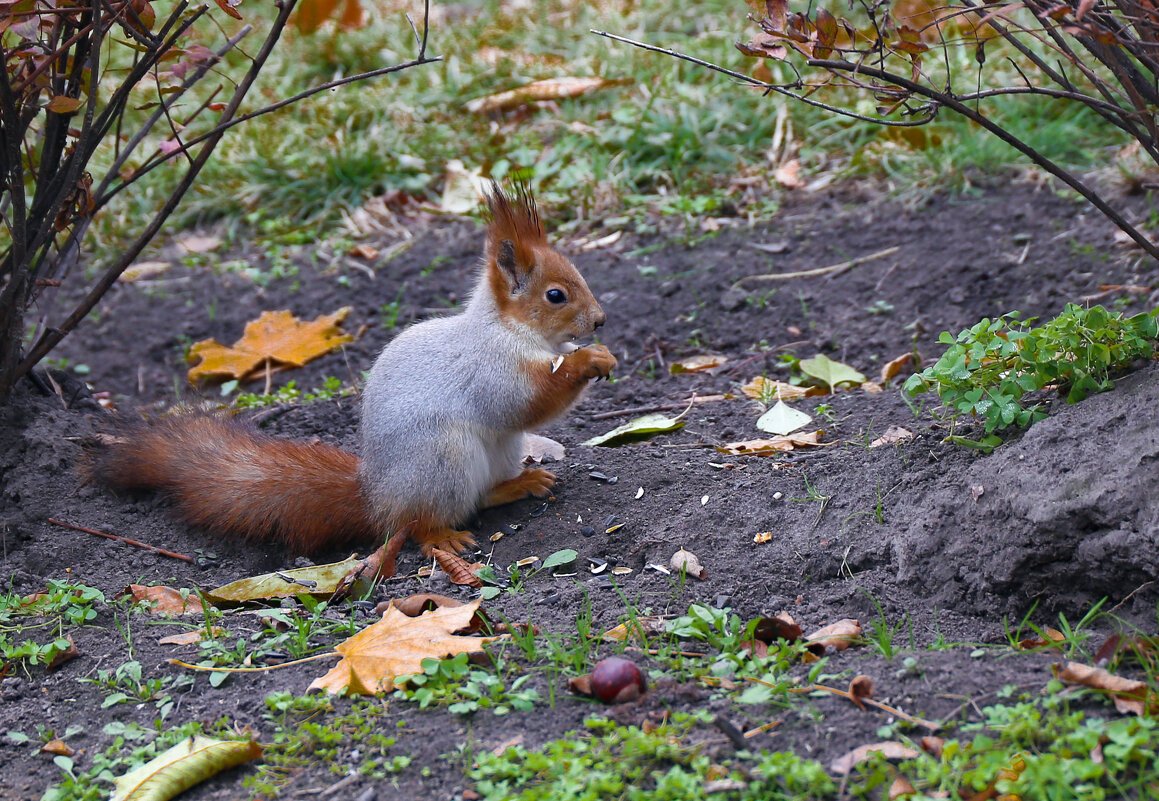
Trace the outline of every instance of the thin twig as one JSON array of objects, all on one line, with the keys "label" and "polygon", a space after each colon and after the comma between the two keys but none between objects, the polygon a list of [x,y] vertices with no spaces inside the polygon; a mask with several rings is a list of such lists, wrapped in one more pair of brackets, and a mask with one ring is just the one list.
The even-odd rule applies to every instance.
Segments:
[{"label": "thin twig", "polygon": [[686,408],[693,404],[719,401],[732,398],[732,395],[716,394],[717,395],[693,396],[688,400],[678,402],[647,405],[590,415],[589,420],[600,420],[632,415],[649,413]]},{"label": "thin twig", "polygon": [[786,280],[823,275],[830,273],[838,274],[861,264],[888,256],[900,250],[900,246],[894,246],[889,248],[870,254],[825,267],[783,273],[761,274],[744,277],[735,282],[732,286],[738,286],[747,281],[771,281]]},{"label": "thin twig", "polygon": [[46,518],[48,523],[97,536],[154,552],[169,557],[192,563],[195,561],[192,557],[128,538],[69,523],[52,518]]}]

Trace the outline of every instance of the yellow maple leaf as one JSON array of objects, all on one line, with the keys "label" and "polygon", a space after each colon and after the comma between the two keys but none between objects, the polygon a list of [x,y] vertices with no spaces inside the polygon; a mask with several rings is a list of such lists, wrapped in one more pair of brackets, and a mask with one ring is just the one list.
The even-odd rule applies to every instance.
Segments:
[{"label": "yellow maple leaf", "polygon": [[440,607],[416,617],[408,617],[391,604],[380,620],[338,645],[335,649],[344,658],[325,675],[314,680],[308,690],[322,689],[332,694],[371,694],[390,691],[396,687],[395,677],[422,672],[422,659],[449,657],[463,652],[470,653],[482,651],[484,645],[503,637],[456,636],[453,632],[468,628],[480,604],[480,599],[472,603],[456,607]]},{"label": "yellow maple leaf", "polygon": [[190,359],[200,358],[200,362],[188,371],[189,381],[211,378],[231,378],[242,379],[266,365],[286,365],[298,367],[352,340],[351,336],[340,331],[337,325],[351,312],[351,307],[343,307],[332,314],[320,316],[309,322],[301,321],[287,310],[263,312],[258,319],[247,323],[243,337],[231,346],[225,346],[212,339],[198,341],[191,348]]}]

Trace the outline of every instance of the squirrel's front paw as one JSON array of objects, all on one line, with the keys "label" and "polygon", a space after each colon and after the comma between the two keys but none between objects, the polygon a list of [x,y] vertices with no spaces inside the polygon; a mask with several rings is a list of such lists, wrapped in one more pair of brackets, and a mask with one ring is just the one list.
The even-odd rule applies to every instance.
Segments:
[{"label": "squirrel's front paw", "polygon": [[617,365],[617,360],[604,345],[591,345],[581,349],[587,357],[587,361],[583,374],[585,378],[607,378]]}]

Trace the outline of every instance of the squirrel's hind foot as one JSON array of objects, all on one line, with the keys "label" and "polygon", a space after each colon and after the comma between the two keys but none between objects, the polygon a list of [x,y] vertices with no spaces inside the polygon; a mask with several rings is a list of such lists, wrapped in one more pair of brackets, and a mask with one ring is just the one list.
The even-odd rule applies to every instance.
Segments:
[{"label": "squirrel's hind foot", "polygon": [[524,470],[516,477],[500,483],[493,488],[484,503],[484,509],[513,502],[529,497],[545,498],[550,496],[552,488],[557,480],[556,476],[546,469],[538,468],[529,468]]}]

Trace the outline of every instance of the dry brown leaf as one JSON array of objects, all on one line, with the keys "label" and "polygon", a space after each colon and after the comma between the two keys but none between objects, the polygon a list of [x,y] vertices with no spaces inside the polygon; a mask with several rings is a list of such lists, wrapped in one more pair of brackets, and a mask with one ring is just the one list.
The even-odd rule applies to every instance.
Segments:
[{"label": "dry brown leaf", "polygon": [[484,584],[472,571],[482,566],[469,564],[462,557],[444,550],[433,548],[431,554],[439,566],[447,575],[453,583],[480,589]]},{"label": "dry brown leaf", "polygon": [[702,354],[671,362],[669,368],[670,374],[676,374],[690,372],[699,372],[709,370],[725,364],[728,360],[727,356],[712,354]]},{"label": "dry brown leaf", "polygon": [[348,254],[354,257],[362,259],[366,261],[372,261],[378,257],[379,253],[378,249],[366,243],[360,243],[351,247]]},{"label": "dry brown leaf", "polygon": [[881,385],[875,382],[870,381],[866,381],[860,384],[860,389],[867,394],[879,394],[883,392],[883,389]]},{"label": "dry brown leaf", "polygon": [[1055,676],[1061,681],[1072,684],[1077,684],[1109,693],[1117,710],[1124,714],[1144,715],[1149,707],[1153,709],[1159,704],[1159,699],[1151,697],[1146,683],[1117,676],[1102,668],[1092,667],[1075,662],[1067,662],[1054,665]]},{"label": "dry brown leaf", "polygon": [[794,189],[804,188],[807,184],[800,178],[801,164],[799,160],[794,158],[788,161],[774,170],[773,176],[776,181],[787,188]]},{"label": "dry brown leaf", "polygon": [[623,642],[632,637],[642,643],[646,643],[650,637],[657,636],[666,632],[666,622],[663,617],[655,616],[640,616],[614,627],[603,633],[602,639],[611,642]]},{"label": "dry brown leaf", "polygon": [[[365,17],[360,0],[301,0],[296,8],[290,23],[304,33],[314,32],[325,22],[333,20],[344,30],[352,30],[361,27]],[[338,14],[338,9],[341,4],[342,10]]]},{"label": "dry brown leaf", "polygon": [[73,641],[71,634],[67,634],[66,638],[69,643],[69,647],[62,651],[58,652],[46,666],[46,672],[51,673],[66,663],[79,656],[80,652]]},{"label": "dry brown leaf", "polygon": [[196,254],[210,252],[218,248],[222,243],[222,239],[217,236],[188,233],[177,237],[177,244],[181,249],[187,253]]},{"label": "dry brown leaf", "polygon": [[922,750],[932,755],[937,759],[941,759],[944,746],[944,739],[940,737],[930,735],[922,737],[919,742]]},{"label": "dry brown leaf", "polygon": [[75,750],[68,745],[62,740],[58,738],[45,742],[40,749],[40,753],[49,753],[61,756],[71,756],[75,754]]},{"label": "dry brown leaf", "polygon": [[915,436],[910,430],[894,425],[887,428],[884,434],[869,444],[869,448],[874,448],[890,444],[911,439]]},{"label": "dry brown leaf", "polygon": [[903,370],[909,367],[913,364],[913,352],[908,352],[891,360],[883,365],[880,372],[880,382],[882,385],[886,384]]},{"label": "dry brown leaf", "polygon": [[300,366],[352,340],[352,336],[340,332],[337,326],[351,311],[351,307],[343,307],[332,314],[320,316],[309,322],[303,322],[286,310],[262,313],[260,317],[246,325],[244,336],[232,346],[224,346],[212,339],[203,340],[194,344],[190,352],[190,358],[200,358],[201,362],[189,370],[188,377],[191,382],[209,378],[245,378],[268,364]]},{"label": "dry brown leaf", "polygon": [[201,599],[194,593],[187,593],[184,597],[180,590],[166,586],[150,586],[133,584],[127,586],[120,597],[130,597],[134,602],[147,601],[150,605],[150,611],[159,614],[179,615],[188,613],[197,614],[204,614],[204,609]]},{"label": "dry brown leaf", "polygon": [[322,689],[332,694],[370,694],[389,691],[396,687],[395,677],[422,672],[422,659],[431,658],[440,659],[462,653],[481,653],[484,645],[503,638],[458,636],[452,633],[469,626],[479,607],[480,600],[457,607],[442,607],[413,618],[392,607],[375,623],[338,645],[335,649],[344,658],[334,668],[311,683],[309,690]]},{"label": "dry brown leaf", "polygon": [[917,794],[917,792],[913,785],[904,776],[897,776],[888,789],[888,797],[889,801],[895,801],[913,796]]},{"label": "dry brown leaf", "polygon": [[162,261],[143,261],[132,264],[118,277],[117,282],[130,283],[140,280],[152,278],[170,269],[172,265],[168,262]]},{"label": "dry brown leaf", "polygon": [[465,106],[468,112],[478,114],[490,114],[512,109],[535,102],[574,98],[593,91],[616,85],[623,82],[594,77],[562,77],[532,82],[521,87],[469,101]]},{"label": "dry brown leaf", "polygon": [[559,442],[544,436],[532,433],[523,433],[522,449],[523,461],[528,462],[542,463],[546,461],[562,461],[566,454],[566,448]]},{"label": "dry brown leaf", "polygon": [[741,388],[743,393],[748,397],[760,400],[780,400],[788,402],[811,396],[825,395],[824,390],[818,387],[803,387],[769,379],[763,376],[757,376]]},{"label": "dry brown leaf", "polygon": [[768,455],[792,450],[796,448],[821,446],[820,438],[824,435],[824,430],[818,430],[810,433],[795,434],[764,439],[759,439],[736,442],[715,446],[716,451],[730,455]]},{"label": "dry brown leaf", "polygon": [[819,646],[825,649],[832,648],[837,651],[845,650],[862,636],[862,627],[857,619],[842,619],[821,628],[806,637],[807,646]]},{"label": "dry brown leaf", "polygon": [[874,687],[872,679],[865,675],[859,675],[850,681],[848,692],[851,701],[861,709],[866,710],[862,699],[869,699],[873,697],[874,691]]},{"label": "dry brown leaf", "polygon": [[757,544],[764,544],[769,542],[773,539],[773,534],[770,530],[766,532],[761,532],[754,535],[753,542]]},{"label": "dry brown leaf", "polygon": [[888,759],[906,759],[915,758],[920,755],[919,751],[903,743],[895,741],[886,741],[860,746],[833,761],[830,766],[831,772],[844,777],[858,764],[869,758],[871,754],[880,752]]},{"label": "dry brown leaf", "polygon": [[444,607],[457,607],[463,605],[463,602],[446,596],[430,593],[419,593],[404,598],[392,600],[379,605],[383,608],[380,613],[385,613],[392,605],[401,612],[409,617],[417,617],[428,611]]},{"label": "dry brown leaf", "polygon": [[[204,629],[197,629],[187,632],[166,636],[158,640],[158,645],[185,645],[197,643],[206,637],[206,633]],[[220,628],[212,628],[210,636],[216,638],[228,632],[224,629]]]},{"label": "dry brown leaf", "polygon": [[1059,631],[1051,627],[1047,627],[1041,631],[1041,635],[1021,640],[1016,644],[1018,648],[1024,650],[1030,650],[1055,645],[1064,642],[1067,637]]}]

